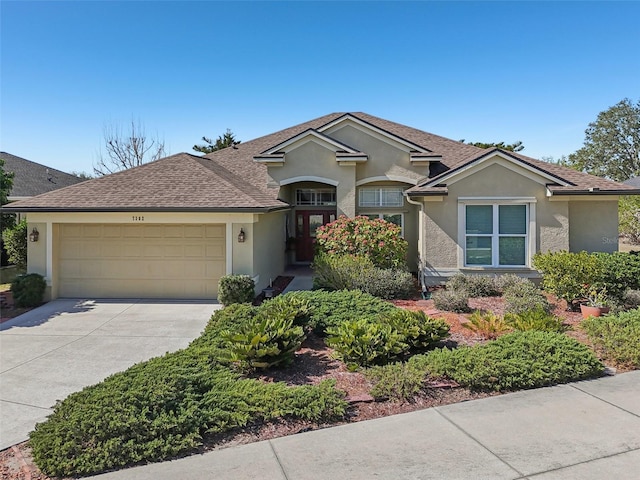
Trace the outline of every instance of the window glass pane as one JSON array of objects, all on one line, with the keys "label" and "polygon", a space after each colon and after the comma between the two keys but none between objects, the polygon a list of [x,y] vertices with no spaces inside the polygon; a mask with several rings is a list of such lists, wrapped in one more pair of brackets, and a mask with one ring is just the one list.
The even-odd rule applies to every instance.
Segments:
[{"label": "window glass pane", "polygon": [[466,265],[492,265],[492,237],[482,237],[468,236],[466,239]]},{"label": "window glass pane", "polygon": [[525,256],[526,250],[525,246],[526,242],[526,237],[499,237],[499,265],[525,265]]},{"label": "window glass pane", "polygon": [[403,200],[402,189],[394,187],[395,188],[382,188],[382,206],[403,206]]},{"label": "window glass pane", "polygon": [[376,188],[377,189],[365,188],[360,188],[360,206],[379,206],[380,202],[380,190]]},{"label": "window glass pane", "polygon": [[499,205],[499,234],[526,234],[526,205]]},{"label": "window glass pane", "polygon": [[323,225],[324,219],[324,214],[310,214],[309,217],[309,236],[315,239],[316,235],[316,229]]},{"label": "window glass pane", "polygon": [[402,227],[402,214],[384,214],[382,218],[386,221]]},{"label": "window glass pane", "polygon": [[466,208],[466,234],[493,234],[493,213],[492,215],[493,207],[490,205],[468,205]]}]

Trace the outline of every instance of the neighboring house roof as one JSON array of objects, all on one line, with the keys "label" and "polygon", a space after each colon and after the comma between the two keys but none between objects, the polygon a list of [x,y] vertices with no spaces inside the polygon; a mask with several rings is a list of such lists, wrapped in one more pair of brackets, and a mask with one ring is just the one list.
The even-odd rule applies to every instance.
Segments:
[{"label": "neighboring house roof", "polygon": [[640,188],[640,176],[638,176],[629,179],[623,182],[623,184],[633,186],[631,187],[635,187]]},{"label": "neighboring house roof", "polygon": [[9,196],[10,200],[36,196],[48,192],[85,181],[78,177],[38,163],[4,152],[0,152],[0,159],[4,160],[4,171],[14,173],[13,186]]},{"label": "neighboring house roof", "polygon": [[[350,113],[339,112],[323,116],[268,135],[211,153],[201,157],[185,153],[175,155],[128,170],[88,181],[84,183],[13,204],[9,208],[17,210],[67,211],[181,210],[228,211],[267,211],[287,208],[288,204],[277,199],[279,186],[270,186],[267,165],[254,159],[270,155],[283,156],[278,148],[307,132],[314,131],[318,138],[332,135],[325,133],[342,120],[371,126],[378,132],[389,134],[415,155],[436,158],[430,178],[408,190],[411,196],[447,194],[447,189],[441,180],[457,170],[481,161],[493,152],[498,152],[509,159],[537,172],[548,181],[547,186],[551,194],[640,194],[640,189],[585,174],[568,168],[534,159],[517,153],[500,150],[488,150],[436,135],[360,112]],[[336,141],[335,145],[347,151],[355,149]]]}]

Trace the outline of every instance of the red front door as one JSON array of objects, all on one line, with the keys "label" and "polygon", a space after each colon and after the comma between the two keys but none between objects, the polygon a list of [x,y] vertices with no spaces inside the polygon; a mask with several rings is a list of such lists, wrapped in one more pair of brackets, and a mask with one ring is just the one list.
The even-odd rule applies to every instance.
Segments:
[{"label": "red front door", "polygon": [[309,262],[313,260],[314,250],[314,246],[317,228],[323,225],[331,222],[336,219],[336,214],[335,210],[331,211],[318,210],[310,211],[299,211],[296,211],[296,261],[303,262]]}]

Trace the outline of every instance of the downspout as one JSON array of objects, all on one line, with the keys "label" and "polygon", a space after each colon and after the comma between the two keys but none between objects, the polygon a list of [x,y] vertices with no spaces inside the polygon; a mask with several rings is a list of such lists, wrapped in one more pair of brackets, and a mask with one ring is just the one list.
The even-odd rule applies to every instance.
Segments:
[{"label": "downspout", "polygon": [[423,228],[424,226],[424,202],[419,202],[412,200],[405,192],[404,195],[408,203],[419,206],[420,207],[418,231],[419,235],[418,253],[419,257],[418,268],[420,268],[425,259],[426,243],[425,236]]}]

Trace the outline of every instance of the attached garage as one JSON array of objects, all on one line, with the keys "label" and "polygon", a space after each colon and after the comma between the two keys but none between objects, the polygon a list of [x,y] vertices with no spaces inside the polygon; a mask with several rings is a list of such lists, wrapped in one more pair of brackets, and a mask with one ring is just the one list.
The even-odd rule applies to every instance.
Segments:
[{"label": "attached garage", "polygon": [[200,299],[217,297],[218,280],[226,273],[225,224],[131,224],[59,224],[54,226],[54,243],[57,247],[54,256],[57,266],[58,297],[126,298],[167,298]]}]

